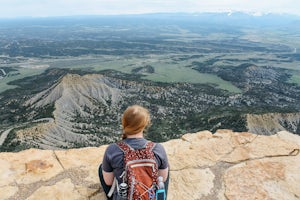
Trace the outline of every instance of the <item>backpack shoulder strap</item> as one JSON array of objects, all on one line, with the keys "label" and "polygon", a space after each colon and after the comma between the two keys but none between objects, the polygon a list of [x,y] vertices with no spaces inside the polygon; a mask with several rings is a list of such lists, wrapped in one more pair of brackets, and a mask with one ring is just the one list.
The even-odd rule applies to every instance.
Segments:
[{"label": "backpack shoulder strap", "polygon": [[152,152],[154,148],[156,145],[157,144],[151,141],[147,141],[146,145],[145,143],[145,148],[151,152]]},{"label": "backpack shoulder strap", "polygon": [[119,148],[125,153],[127,153],[131,150],[134,150],[130,145],[122,141],[116,143]]},{"label": "backpack shoulder strap", "polygon": [[[122,141],[116,143],[119,148],[125,153],[129,152],[130,150],[134,151],[134,149],[128,144]],[[144,147],[142,147],[150,151],[154,151],[153,150],[155,146],[157,144],[151,141],[147,141]]]},{"label": "backpack shoulder strap", "polygon": [[113,194],[118,184],[116,177],[114,177],[113,183],[107,195],[108,197],[112,197]]}]

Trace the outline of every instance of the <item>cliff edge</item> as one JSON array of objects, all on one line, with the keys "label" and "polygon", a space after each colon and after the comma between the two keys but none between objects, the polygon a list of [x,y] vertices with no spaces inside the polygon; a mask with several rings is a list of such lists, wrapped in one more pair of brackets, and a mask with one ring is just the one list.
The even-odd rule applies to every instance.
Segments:
[{"label": "cliff edge", "polygon": [[[271,136],[257,135],[245,132],[239,133],[228,130],[219,130],[214,134],[208,131],[184,135],[179,139],[173,140],[163,143],[170,160],[170,182],[168,199],[172,200],[195,199],[243,200],[248,199],[300,199],[300,136],[283,131]],[[64,150],[45,150],[31,149],[16,153],[0,153],[0,199],[15,199],[19,200],[26,199],[32,200],[37,199],[92,199],[106,199],[100,186],[97,173],[98,167],[102,159],[106,146],[101,146],[97,148],[88,148]]]}]

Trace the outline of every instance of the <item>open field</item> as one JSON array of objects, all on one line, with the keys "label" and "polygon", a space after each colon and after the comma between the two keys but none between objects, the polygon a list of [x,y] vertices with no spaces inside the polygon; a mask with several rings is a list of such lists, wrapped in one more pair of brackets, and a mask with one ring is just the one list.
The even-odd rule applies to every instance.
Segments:
[{"label": "open field", "polygon": [[148,55],[143,56],[139,55],[113,56],[113,55],[69,57],[64,57],[56,59],[39,59],[35,61],[21,62],[23,63],[10,65],[10,67],[19,70],[10,73],[5,77],[0,80],[0,92],[13,88],[16,86],[6,84],[11,81],[39,74],[49,67],[50,68],[63,68],[99,71],[110,69],[130,74],[136,68],[150,65],[155,68],[155,73],[149,74],[143,74],[145,79],[158,82],[167,82],[171,83],[180,82],[207,84],[215,84],[218,88],[226,90],[230,92],[237,93],[242,92],[237,87],[215,75],[211,74],[201,73],[192,69],[191,67],[193,62],[204,62],[214,60],[212,66],[224,66],[233,67],[245,63],[252,63],[259,66],[270,66],[292,70],[295,74],[291,77],[290,82],[300,84],[298,70],[300,74],[300,61],[295,61],[291,62],[288,58],[279,58],[277,55],[264,53],[234,53],[230,54],[218,53],[212,53],[210,54],[203,54],[196,58],[192,58],[192,55],[180,54]]},{"label": "open field", "polygon": [[20,79],[31,76],[34,76],[40,74],[46,70],[44,69],[39,69],[27,68],[23,68],[17,67],[19,68],[15,68],[19,71],[14,71],[7,74],[7,76],[6,76],[1,79],[0,80],[0,93],[6,90],[15,88],[18,86],[8,84],[9,82]]},{"label": "open field", "polygon": [[296,72],[294,72],[294,73],[289,81],[291,83],[295,83],[299,85],[300,85],[300,71]]},{"label": "open field", "polygon": [[[18,74],[10,77],[6,77],[0,81],[0,93],[8,89],[14,88],[14,85],[7,85],[8,82],[30,76],[36,75],[41,73],[46,69],[36,69],[32,66],[48,65],[52,68],[61,68],[80,69],[84,70],[89,69],[96,71],[100,71],[108,69],[111,69],[130,74],[132,70],[138,67],[149,65],[153,66],[155,69],[155,73],[151,74],[144,74],[144,78],[152,81],[173,83],[180,82],[195,83],[208,84],[212,84],[221,89],[227,90],[230,92],[239,92],[241,91],[229,82],[223,80],[215,75],[200,73],[190,68],[186,67],[191,64],[191,61],[179,61],[173,62],[170,57],[165,55],[163,56],[132,57],[128,56],[123,57],[119,56],[86,57],[59,59],[50,61],[48,60],[43,61],[41,60],[36,63],[30,63],[31,68],[27,67],[19,68],[21,67],[15,68],[18,70]],[[193,62],[196,59],[192,59]]]}]

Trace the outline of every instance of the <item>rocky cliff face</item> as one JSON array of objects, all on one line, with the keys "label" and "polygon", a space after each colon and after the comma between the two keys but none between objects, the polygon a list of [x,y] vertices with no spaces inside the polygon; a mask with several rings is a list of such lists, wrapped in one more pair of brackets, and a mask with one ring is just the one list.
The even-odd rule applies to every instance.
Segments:
[{"label": "rocky cliff face", "polygon": [[252,133],[256,133],[266,135],[271,135],[275,132],[286,130],[300,135],[300,113],[270,113],[266,114],[259,115],[251,114],[247,114],[246,117],[248,131]]},{"label": "rocky cliff face", "polygon": [[[283,131],[271,136],[257,135],[245,132],[234,132],[227,130],[219,130],[214,134],[208,131],[204,131],[192,134],[185,134],[181,138],[163,143],[168,155],[170,163],[170,182],[168,199],[176,200],[207,199],[218,200],[235,199],[289,199],[293,200],[300,199],[300,153],[300,137],[296,135]],[[106,199],[99,184],[97,172],[98,166],[102,159],[106,145],[98,148],[94,147],[78,149],[62,150],[43,150],[31,149],[15,153],[0,153],[0,199],[65,199]]]}]

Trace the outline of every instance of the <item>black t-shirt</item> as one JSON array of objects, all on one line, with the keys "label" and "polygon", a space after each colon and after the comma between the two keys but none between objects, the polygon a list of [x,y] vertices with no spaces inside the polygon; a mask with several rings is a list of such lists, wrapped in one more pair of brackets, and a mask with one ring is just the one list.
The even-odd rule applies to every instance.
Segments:
[{"label": "black t-shirt", "polygon": [[[114,172],[115,177],[120,177],[124,169],[124,156],[123,151],[118,147],[119,146],[115,143],[109,145],[105,152],[103,159],[102,165],[102,169],[106,172]],[[166,153],[164,148],[161,144],[157,143],[153,149],[156,161],[158,165],[158,169],[166,169],[169,165]],[[140,149],[144,147],[147,142],[147,140],[143,138],[128,138],[124,140],[123,141],[128,144],[133,148],[136,149]]]}]

